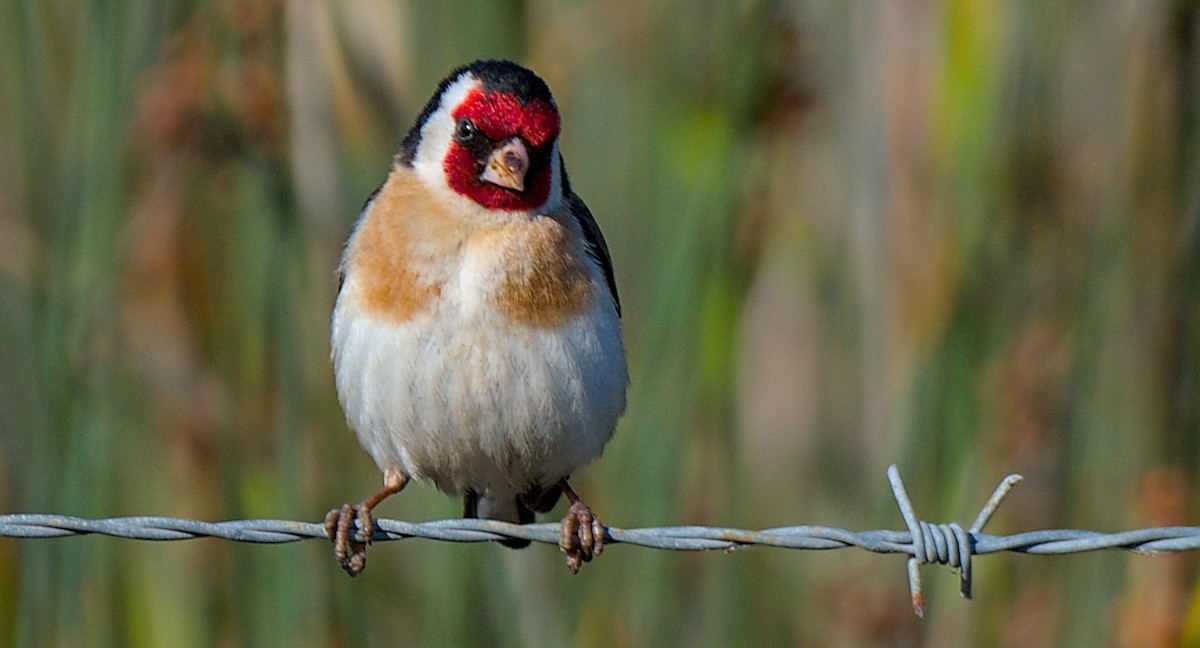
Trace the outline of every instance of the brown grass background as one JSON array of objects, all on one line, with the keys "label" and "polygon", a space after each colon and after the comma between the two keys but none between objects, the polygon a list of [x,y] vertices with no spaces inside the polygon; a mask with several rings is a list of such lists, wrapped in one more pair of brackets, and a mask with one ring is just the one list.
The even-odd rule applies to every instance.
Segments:
[{"label": "brown grass background", "polygon": [[[989,530],[999,533],[1063,526],[1099,530],[1200,523],[1200,6],[1188,0],[903,0],[467,2],[364,0],[3,0],[0,4],[0,511],[310,520],[375,488],[380,475],[346,428],[332,388],[327,338],[337,256],[364,198],[381,181],[401,137],[440,77],[475,57],[515,57],[549,81],[564,114],[563,148],[574,182],[608,236],[623,298],[632,373],[631,405],[608,452],[576,484],[606,521],[617,526],[819,524],[860,529],[901,527],[883,471],[898,461],[924,518],[968,521],[1004,473],[1026,475]],[[210,541],[158,543],[82,538],[0,542],[0,646],[498,645],[503,646],[1149,646],[1200,645],[1200,599],[1194,554],[1152,558],[1110,553],[1063,557],[1003,556],[978,560],[975,602],[959,601],[947,569],[925,568],[931,614],[918,622],[909,610],[902,560],[863,552],[684,554],[616,547],[572,578],[556,551],[414,541],[374,547],[364,576],[346,579],[321,541],[269,547]],[[421,486],[384,505],[381,515],[418,520],[456,516],[459,504]]]}]

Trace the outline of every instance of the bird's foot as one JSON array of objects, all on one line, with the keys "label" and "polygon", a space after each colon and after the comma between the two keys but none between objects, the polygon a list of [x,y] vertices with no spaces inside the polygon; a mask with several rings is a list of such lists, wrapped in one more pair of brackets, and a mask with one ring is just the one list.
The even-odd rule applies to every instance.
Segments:
[{"label": "bird's foot", "polygon": [[566,565],[573,574],[579,571],[583,563],[588,562],[602,553],[605,533],[605,529],[600,520],[582,500],[574,497],[566,515],[560,523],[560,548],[567,554]]},{"label": "bird's foot", "polygon": [[[372,509],[388,497],[401,491],[409,481],[408,475],[397,470],[387,469],[384,474],[384,487],[372,496],[353,506],[347,504],[329,511],[325,518],[324,525],[326,533],[334,545],[335,557],[340,565],[351,577],[356,576],[365,569],[366,557],[366,549],[371,543],[375,528]],[[352,533],[355,527],[357,522],[357,533]]]},{"label": "bird's foot", "polygon": [[374,533],[374,521],[371,508],[360,503],[357,507],[346,503],[341,507],[330,510],[326,516],[324,524],[326,533],[334,545],[335,557],[342,568],[352,577],[356,576],[365,569],[366,559],[366,550]]}]

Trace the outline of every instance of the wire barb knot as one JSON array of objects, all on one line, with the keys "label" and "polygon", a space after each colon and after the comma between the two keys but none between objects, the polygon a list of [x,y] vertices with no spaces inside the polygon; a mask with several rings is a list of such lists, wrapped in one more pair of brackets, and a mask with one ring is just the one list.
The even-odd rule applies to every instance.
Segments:
[{"label": "wire barb knot", "polygon": [[923,521],[917,517],[897,466],[893,464],[888,467],[887,474],[900,511],[908,527],[912,542],[907,567],[910,589],[914,611],[918,617],[924,617],[924,596],[920,580],[919,566],[923,564],[943,564],[958,570],[960,577],[960,593],[963,598],[970,599],[972,595],[972,571],[971,559],[975,552],[975,534],[980,533],[994,514],[1005,497],[1014,485],[1022,479],[1020,475],[1012,474],[1003,479],[983,507],[969,530],[964,530],[958,523],[934,524]]}]

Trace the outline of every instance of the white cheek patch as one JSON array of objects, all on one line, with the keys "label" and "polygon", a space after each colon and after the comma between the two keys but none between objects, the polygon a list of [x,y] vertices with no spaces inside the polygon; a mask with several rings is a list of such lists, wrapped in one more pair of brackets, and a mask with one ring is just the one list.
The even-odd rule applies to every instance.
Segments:
[{"label": "white cheek patch", "polygon": [[422,128],[418,152],[413,162],[413,168],[418,176],[427,186],[441,188],[450,191],[445,179],[443,164],[449,150],[456,125],[452,114],[454,107],[462,103],[469,93],[481,84],[471,73],[464,73],[443,92],[439,106],[430,116]]}]

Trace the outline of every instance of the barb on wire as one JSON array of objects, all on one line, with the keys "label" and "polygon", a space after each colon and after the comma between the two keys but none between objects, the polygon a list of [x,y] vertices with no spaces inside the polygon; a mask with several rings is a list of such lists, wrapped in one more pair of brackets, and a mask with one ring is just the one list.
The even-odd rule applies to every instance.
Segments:
[{"label": "barb on wire", "polygon": [[[895,464],[888,468],[889,479],[907,531],[880,530],[856,531],[824,526],[794,526],[757,530],[696,526],[682,526],[626,529],[606,527],[605,544],[628,544],[651,548],[687,551],[719,550],[730,551],[751,545],[806,550],[824,550],[854,547],[878,553],[908,554],[907,568],[914,610],[919,617],[925,613],[918,566],[931,563],[948,565],[960,571],[960,594],[969,600],[972,592],[972,557],[1005,551],[1038,554],[1066,554],[1118,548],[1141,553],[1176,552],[1200,549],[1200,527],[1159,527],[1112,533],[1067,529],[1039,530],[1000,537],[981,532],[1020,475],[1011,475],[1003,479],[968,530],[955,523],[935,525],[918,519]],[[211,537],[243,542],[275,544],[327,537],[323,524],[281,520],[250,519],[211,523],[187,519],[145,516],[93,519],[47,514],[0,514],[0,537],[45,538],[93,534],[152,541],[174,541]],[[455,542],[485,542],[506,539],[521,539],[557,546],[560,534],[558,523],[520,525],[481,519],[454,519],[417,523],[377,518],[374,542],[393,541],[414,538]]]}]

